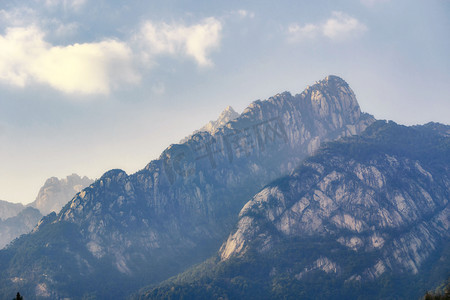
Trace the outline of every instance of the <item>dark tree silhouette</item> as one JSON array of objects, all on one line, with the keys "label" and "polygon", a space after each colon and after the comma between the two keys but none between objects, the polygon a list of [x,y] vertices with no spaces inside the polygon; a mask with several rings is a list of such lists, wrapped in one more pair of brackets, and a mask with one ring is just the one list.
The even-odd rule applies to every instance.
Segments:
[{"label": "dark tree silhouette", "polygon": [[12,300],[23,300],[23,298],[18,291],[17,294],[15,298]]}]

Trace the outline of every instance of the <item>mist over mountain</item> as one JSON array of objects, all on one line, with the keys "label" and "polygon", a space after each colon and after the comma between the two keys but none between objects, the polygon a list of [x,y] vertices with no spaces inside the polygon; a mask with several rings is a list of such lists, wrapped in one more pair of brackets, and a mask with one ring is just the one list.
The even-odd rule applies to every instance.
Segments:
[{"label": "mist over mountain", "polygon": [[239,221],[215,257],[156,288],[141,292],[140,299],[357,299],[418,299],[429,289],[446,280],[450,274],[450,206],[450,126],[432,123],[421,126],[405,127],[391,122],[377,121],[360,135],[329,143],[305,161],[290,175],[276,180],[265,187],[248,201],[239,214]]},{"label": "mist over mountain", "polygon": [[38,223],[42,218],[42,214],[36,209],[31,207],[27,207],[22,210],[16,215],[11,217],[4,220],[0,220],[0,249],[4,247],[13,240],[23,234],[29,233]]},{"label": "mist over mountain", "polygon": [[5,298],[18,289],[29,298],[76,298],[91,297],[101,299],[122,298],[144,285],[159,282],[213,255],[227,237],[238,219],[238,213],[246,202],[264,186],[279,177],[289,174],[306,156],[315,152],[323,142],[360,133],[375,121],[373,117],[360,111],[355,95],[346,82],[335,76],[330,76],[294,96],[286,91],[264,101],[254,101],[239,117],[212,131],[197,132],[184,143],[171,145],[159,157],[136,174],[128,175],[123,170],[111,170],[75,196],[58,214],[53,213],[44,218],[33,232],[17,240],[7,249],[0,251],[0,295]]},{"label": "mist over mountain", "polygon": [[1,200],[0,201],[0,220],[4,220],[17,215],[18,213],[24,209],[24,206],[20,203],[12,203],[7,201]]}]

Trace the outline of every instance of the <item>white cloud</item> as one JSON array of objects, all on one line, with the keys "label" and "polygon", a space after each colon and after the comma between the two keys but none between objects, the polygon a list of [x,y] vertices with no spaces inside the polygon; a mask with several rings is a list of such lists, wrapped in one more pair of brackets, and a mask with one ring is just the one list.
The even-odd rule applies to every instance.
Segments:
[{"label": "white cloud", "polygon": [[49,17],[41,14],[37,11],[31,8],[25,6],[21,6],[8,10],[0,10],[0,28],[21,27],[27,27],[32,24],[40,28],[44,28],[48,36],[52,36],[54,38],[66,38],[75,35],[80,27],[80,24],[76,22],[64,22],[58,17]]},{"label": "white cloud", "polygon": [[58,22],[57,20],[53,20],[52,24],[54,28],[53,33],[56,37],[61,38],[73,36],[77,33],[80,26],[79,24],[74,22],[70,23],[66,23]]},{"label": "white cloud", "polygon": [[149,21],[144,23],[139,34],[134,39],[138,41],[143,41],[144,52],[151,57],[155,55],[162,54],[179,55],[193,58],[200,66],[211,66],[212,62],[208,56],[211,51],[219,47],[221,36],[221,32],[222,26],[221,22],[214,18],[210,17],[197,24],[191,26],[187,26],[180,24],[172,24],[162,23],[156,24]]},{"label": "white cloud", "polygon": [[248,17],[250,18],[254,18],[255,16],[255,14],[254,13],[247,10],[242,9],[237,11],[236,10],[236,14],[241,17],[244,18]]},{"label": "white cloud", "polygon": [[334,40],[341,39],[345,39],[350,37],[359,35],[368,29],[367,27],[355,18],[349,16],[341,12],[333,12],[333,16],[329,19],[326,22],[323,26],[323,34],[329,38]]},{"label": "white cloud", "polygon": [[132,64],[132,51],[125,43],[113,40],[106,40],[95,43],[74,44],[67,46],[54,46],[44,41],[44,33],[37,27],[31,26],[23,27],[8,28],[4,36],[0,35],[0,80],[13,85],[23,87],[32,82],[37,82],[47,84],[58,90],[68,93],[99,94],[108,94],[112,88],[121,83],[136,83],[140,78],[134,71]]},{"label": "white cloud", "polygon": [[[31,9],[19,9],[8,11],[0,10],[0,26],[5,27],[4,33],[0,32],[0,82],[20,87],[25,87],[31,84],[36,83],[48,85],[57,90],[67,93],[94,94],[107,94],[113,89],[122,84],[133,84],[140,81],[140,74],[137,62],[142,59],[141,53],[145,53],[148,62],[156,63],[159,55],[167,55],[193,59],[200,67],[214,65],[209,54],[220,46],[222,23],[214,18],[208,18],[189,26],[177,24],[158,23],[147,21],[140,28],[139,33],[130,39],[125,41],[114,39],[104,39],[98,42],[72,43],[68,45],[64,42],[77,35],[79,27],[79,23],[64,23],[56,18],[42,20],[36,17],[36,12]],[[48,5],[83,5],[86,1],[39,0]],[[164,93],[164,87],[160,86],[155,89],[155,93]],[[150,68],[152,64],[146,64],[141,62],[142,68]],[[65,45],[58,45],[58,40],[63,41]]]},{"label": "white cloud", "polygon": [[308,24],[301,26],[295,23],[290,25],[288,28],[288,40],[291,42],[298,42],[307,39],[313,39],[319,37],[325,37],[334,40],[342,40],[359,36],[367,30],[367,27],[357,19],[349,16],[342,12],[333,12],[331,17],[323,23],[317,24]]},{"label": "white cloud", "polygon": [[16,7],[10,10],[6,10],[0,9],[0,25],[5,27],[12,26],[22,26],[26,24],[34,23],[38,18],[36,12],[32,9],[28,7]]},{"label": "white cloud", "polygon": [[307,24],[303,26],[299,26],[298,24],[291,24],[288,29],[289,39],[289,40],[293,42],[306,39],[310,39],[316,37],[320,32],[320,27],[316,25],[312,24]]}]

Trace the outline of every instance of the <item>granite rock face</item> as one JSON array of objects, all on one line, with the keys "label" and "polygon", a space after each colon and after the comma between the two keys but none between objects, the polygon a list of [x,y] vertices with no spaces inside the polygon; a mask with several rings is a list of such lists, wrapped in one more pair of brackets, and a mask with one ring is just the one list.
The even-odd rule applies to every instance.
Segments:
[{"label": "granite rock face", "polygon": [[[334,241],[336,249],[343,245],[350,252],[372,258],[365,268],[341,274],[346,282],[353,281],[365,282],[378,279],[381,275],[394,273],[418,275],[425,262],[450,241],[450,153],[449,126],[429,124],[407,128],[396,124],[380,121],[370,127],[361,136],[330,144],[319,151],[317,155],[305,160],[294,173],[267,186],[254,196],[241,210],[236,228],[229,236],[219,252],[220,260],[225,262],[233,258],[245,257],[249,251],[268,253],[277,247],[278,242],[283,239],[297,239],[318,238],[328,243]],[[300,280],[311,270],[320,268],[327,273],[337,273],[347,265],[333,257],[322,256],[316,259],[312,256],[308,266],[295,276]],[[325,252],[318,247],[317,252]]]},{"label": "granite rock face", "polygon": [[[121,297],[143,285],[163,280],[206,258],[215,252],[233,227],[239,211],[248,199],[269,182],[292,171],[308,155],[315,152],[321,143],[361,132],[375,120],[372,116],[361,113],[354,94],[346,82],[336,76],[329,76],[295,96],[287,92],[279,94],[264,101],[255,101],[237,118],[216,129],[212,133],[205,131],[196,133],[184,143],[172,145],[161,154],[160,158],[149,163],[143,170],[131,175],[119,170],[111,170],[75,196],[58,214],[52,214],[42,220],[33,233],[18,240],[5,252],[0,252],[0,259],[13,256],[18,261],[25,255],[32,258],[37,268],[24,265],[19,268],[3,268],[0,286],[9,284],[11,291],[15,288],[48,298],[96,296],[100,298]],[[32,240],[40,244],[31,255],[27,249]],[[51,250],[59,254],[49,257],[41,254]],[[49,259],[52,263],[40,263]],[[98,276],[106,272],[109,276]],[[68,275],[65,269],[72,270]]]},{"label": "granite rock face", "polygon": [[59,180],[57,177],[52,177],[46,180],[45,184],[41,188],[34,202],[29,205],[35,208],[37,208],[44,216],[54,211],[58,213],[64,205],[72,199],[75,194],[79,192],[84,188],[90,185],[93,181],[85,176],[81,177],[75,173]]},{"label": "granite rock face", "polygon": [[190,298],[263,299],[418,299],[426,289],[446,280],[450,269],[450,143],[449,126],[436,124],[408,127],[398,125],[393,122],[377,121],[359,135],[328,143],[305,161],[289,175],[278,179],[264,187],[245,204],[239,214],[239,219],[216,256],[176,277],[141,292],[140,299]]}]

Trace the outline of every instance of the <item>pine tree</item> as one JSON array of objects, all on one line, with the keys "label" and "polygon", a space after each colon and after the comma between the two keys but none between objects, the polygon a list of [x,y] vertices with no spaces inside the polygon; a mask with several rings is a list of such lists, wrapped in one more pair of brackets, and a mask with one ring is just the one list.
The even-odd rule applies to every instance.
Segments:
[{"label": "pine tree", "polygon": [[12,300],[23,300],[23,298],[18,291],[17,294],[15,298]]}]

